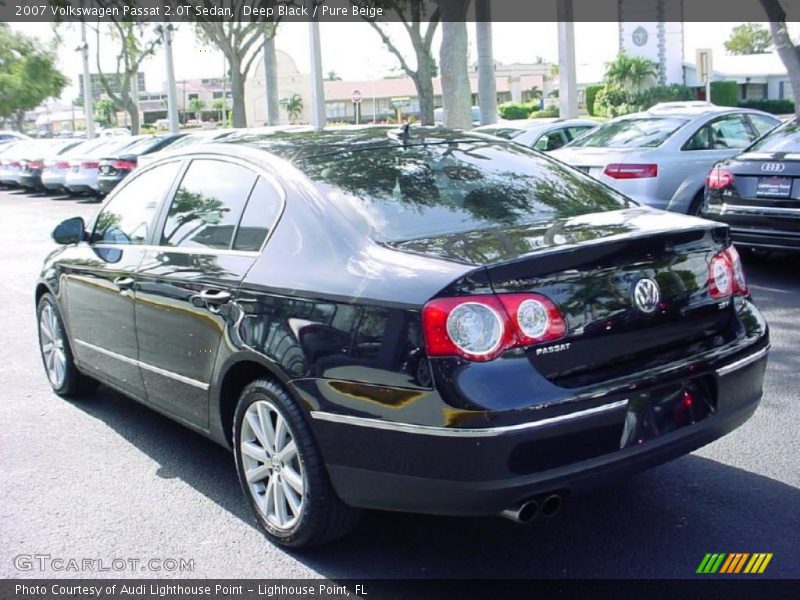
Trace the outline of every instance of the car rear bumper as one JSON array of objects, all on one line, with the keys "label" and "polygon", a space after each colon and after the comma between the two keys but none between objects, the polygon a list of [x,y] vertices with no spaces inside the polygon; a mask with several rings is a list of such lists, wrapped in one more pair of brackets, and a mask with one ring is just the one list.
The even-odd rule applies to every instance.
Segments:
[{"label": "car rear bumper", "polygon": [[336,492],[347,504],[367,508],[450,515],[490,515],[512,508],[533,497],[552,492],[564,495],[589,489],[689,453],[737,428],[751,416],[760,402],[768,349],[766,333],[759,341],[715,363],[708,375],[716,389],[716,412],[699,421],[640,443],[619,449],[620,434],[626,421],[628,400],[633,392],[610,394],[592,409],[576,411],[559,418],[488,430],[406,426],[373,419],[363,419],[312,412],[312,424]]},{"label": "car rear bumper", "polygon": [[34,189],[42,187],[41,175],[37,173],[30,174],[20,175],[19,181],[20,185],[24,187]]},{"label": "car rear bumper", "polygon": [[97,189],[101,194],[106,194],[112,191],[127,174],[123,175],[109,176],[99,176],[97,180]]},{"label": "car rear bumper", "polygon": [[703,217],[728,224],[730,230],[731,240],[738,245],[759,248],[785,250],[800,250],[800,209],[776,209],[768,207],[755,207],[751,208],[714,204],[706,207],[703,213]]}]

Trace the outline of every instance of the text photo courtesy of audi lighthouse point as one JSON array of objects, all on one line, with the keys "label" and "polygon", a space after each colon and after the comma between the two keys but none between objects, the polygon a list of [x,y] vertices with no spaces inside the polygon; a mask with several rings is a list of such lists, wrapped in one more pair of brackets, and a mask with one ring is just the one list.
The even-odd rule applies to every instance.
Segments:
[{"label": "text photo courtesy of audi lighthouse point", "polygon": [[664,597],[795,597],[800,578],[798,432],[797,256],[800,236],[800,0],[731,0],[726,4],[680,0],[334,0],[302,1],[0,0],[0,268],[7,293],[0,317],[0,386],[4,391],[0,485],[6,517],[0,527],[0,598],[328,598],[471,598],[648,594],[656,578]]}]

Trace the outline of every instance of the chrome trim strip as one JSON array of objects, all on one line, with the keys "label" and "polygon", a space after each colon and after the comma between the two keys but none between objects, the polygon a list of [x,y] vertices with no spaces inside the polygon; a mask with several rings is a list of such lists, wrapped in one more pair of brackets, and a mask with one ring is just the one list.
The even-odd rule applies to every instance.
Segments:
[{"label": "chrome trim strip", "polygon": [[733,371],[737,370],[754,362],[766,356],[770,348],[769,346],[768,346],[752,354],[715,370],[718,376],[723,376]]},{"label": "chrome trim strip", "polygon": [[[763,213],[781,215],[781,214],[792,217],[797,217],[800,213],[800,208],[782,207],[759,206],[749,205],[727,205],[727,204],[715,211],[708,212],[716,212],[720,215],[733,214],[751,215],[758,213]],[[795,200],[792,198],[786,198],[789,200]]]},{"label": "chrome trim strip", "polygon": [[479,429],[451,428],[410,424],[386,421],[379,419],[350,416],[318,411],[311,411],[312,418],[335,423],[416,434],[446,437],[492,437],[508,433],[535,429],[620,409],[627,406],[628,398],[619,401],[563,415],[515,425]]},{"label": "chrome trim strip", "polygon": [[209,384],[198,381],[172,372],[114,352],[76,338],[76,343],[90,349],[118,360],[175,380],[198,388],[204,390],[209,390]]}]

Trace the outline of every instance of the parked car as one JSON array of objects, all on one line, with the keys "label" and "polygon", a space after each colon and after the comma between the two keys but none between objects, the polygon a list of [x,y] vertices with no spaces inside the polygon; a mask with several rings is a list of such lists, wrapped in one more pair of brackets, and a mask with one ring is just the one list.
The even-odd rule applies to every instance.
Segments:
[{"label": "parked car", "polygon": [[122,151],[127,147],[132,145],[147,136],[109,136],[105,138],[112,143],[105,145],[101,145],[80,155],[76,154],[70,158],[69,168],[64,178],[64,186],[70,193],[79,193],[98,194],[98,179],[100,159],[104,156]]},{"label": "parked car", "polygon": [[[222,140],[226,137],[246,130],[229,129],[220,129],[200,131],[189,133],[185,135],[170,145],[165,151],[171,152],[187,148],[196,144],[209,143]],[[138,157],[138,166],[141,167],[160,159],[164,155],[160,152],[155,152]]]},{"label": "parked car", "polygon": [[657,105],[648,111],[622,116],[608,122],[553,153],[555,157],[593,176],[641,203],[657,208],[683,213],[698,214],[702,204],[706,177],[714,163],[736,154],[779,123],[775,116],[755,110],[719,107],[701,102],[676,102]]},{"label": "parked car", "polygon": [[32,139],[28,136],[19,132],[8,130],[0,130],[0,142],[11,141],[29,140]]},{"label": "parked car", "polygon": [[21,186],[31,190],[43,189],[42,178],[45,162],[51,160],[57,160],[62,157],[71,149],[80,144],[81,140],[60,138],[56,139],[43,141],[30,147],[25,154],[25,158],[20,161],[19,182]]},{"label": "parked car", "polygon": [[600,123],[587,119],[580,119],[536,118],[538,119],[515,120],[501,121],[495,124],[481,126],[474,129],[475,132],[504,138],[533,149],[546,152],[556,150],[585,133],[597,127]]},{"label": "parked car", "polygon": [[702,211],[704,217],[725,223],[730,226],[732,239],[738,245],[765,250],[800,250],[800,122],[797,118],[785,123],[756,142],[741,154],[716,164],[709,174],[706,185],[706,201]]},{"label": "parked car", "polygon": [[20,181],[21,162],[30,151],[34,151],[43,144],[43,140],[29,139],[27,140],[21,140],[3,151],[0,161],[0,184],[8,186],[18,186]]},{"label": "parked car", "polygon": [[70,164],[70,160],[98,151],[105,146],[109,147],[120,143],[120,139],[104,137],[84,140],[58,157],[45,160],[41,177],[42,181],[42,185],[47,191],[54,192],[63,192],[68,191],[65,186],[65,181],[67,173],[71,170]]},{"label": "parked car", "polygon": [[163,134],[165,135],[148,136],[131,145],[127,146],[115,154],[109,154],[100,160],[97,181],[97,189],[100,194],[107,194],[136,167],[141,156],[166,149],[185,135],[183,134]]},{"label": "parked car", "polygon": [[[476,126],[480,125],[480,106],[473,106],[470,108],[471,114],[472,125]],[[438,125],[444,125],[444,108],[438,108],[434,110],[434,123]]]},{"label": "parked car", "polygon": [[556,513],[567,494],[675,458],[730,432],[748,419],[760,401],[769,343],[767,325],[750,298],[741,265],[723,224],[645,208],[563,163],[510,142],[467,132],[407,127],[399,131],[371,128],[238,136],[228,143],[193,146],[132,172],[87,225],[80,216],[60,223],[52,235],[62,246],[47,258],[35,289],[41,351],[47,377],[56,393],[66,396],[91,391],[99,380],[233,449],[242,489],[269,539],[299,548],[339,537],[353,527],[360,507],[462,516],[500,514],[519,522]]}]

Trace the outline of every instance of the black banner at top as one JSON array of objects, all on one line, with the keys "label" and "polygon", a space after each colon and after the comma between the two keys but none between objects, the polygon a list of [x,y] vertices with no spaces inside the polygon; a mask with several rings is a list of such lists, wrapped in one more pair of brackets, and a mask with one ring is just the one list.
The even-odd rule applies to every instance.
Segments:
[{"label": "black banner at top", "polygon": [[[366,19],[387,22],[407,20],[477,21],[475,6],[477,0],[0,0],[0,20],[7,22],[106,22],[121,20],[150,22],[181,21],[186,22],[201,21],[306,22],[313,19],[323,22],[356,22]],[[792,22],[800,21],[800,0],[487,0],[490,8],[490,20],[496,22],[545,22],[566,21],[589,22],[645,22],[649,21],[728,22],[784,20]]]}]

